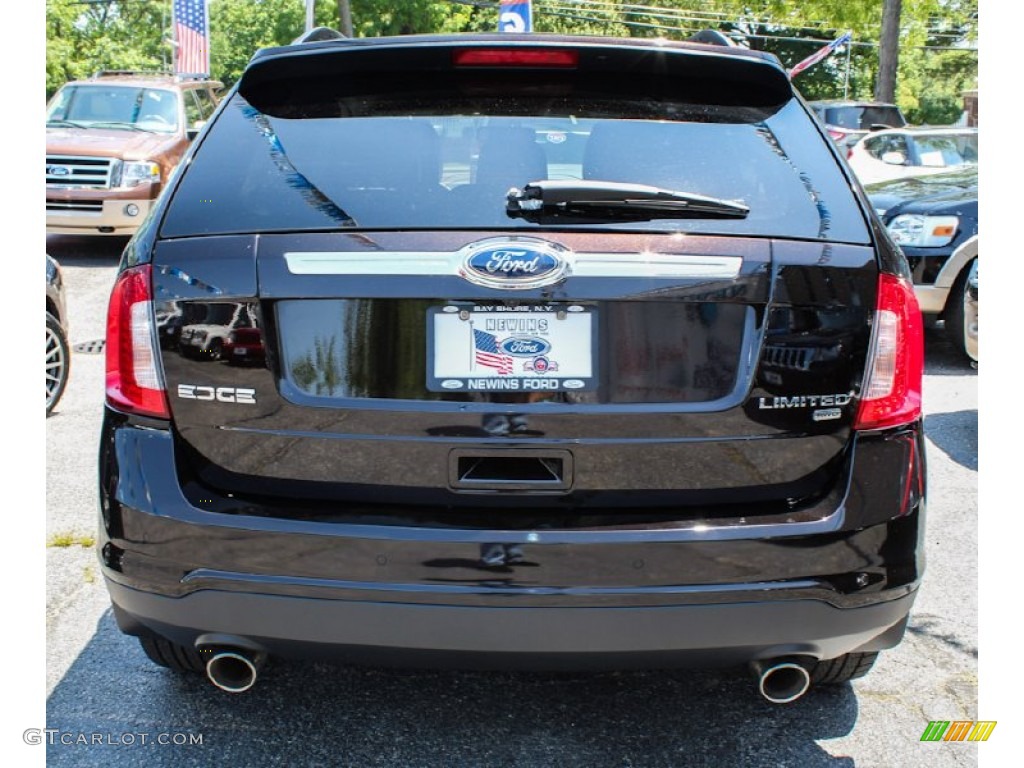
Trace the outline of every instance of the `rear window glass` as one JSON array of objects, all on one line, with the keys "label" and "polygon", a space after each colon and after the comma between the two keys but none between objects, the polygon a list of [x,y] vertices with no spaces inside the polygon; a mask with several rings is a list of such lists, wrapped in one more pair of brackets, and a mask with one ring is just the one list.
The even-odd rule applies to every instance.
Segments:
[{"label": "rear window glass", "polygon": [[509,189],[544,179],[631,182],[742,202],[751,209],[746,220],[657,218],[651,221],[604,221],[575,225],[586,228],[740,234],[868,242],[867,229],[851,190],[827,146],[795,98],[776,109],[669,102],[663,97],[602,98],[601,94],[499,93],[482,89],[478,92],[418,91],[411,98],[375,98],[373,94],[264,113],[236,93],[216,121],[182,179],[162,225],[162,236],[335,229],[469,228],[541,231],[545,225],[507,216],[504,200]]}]

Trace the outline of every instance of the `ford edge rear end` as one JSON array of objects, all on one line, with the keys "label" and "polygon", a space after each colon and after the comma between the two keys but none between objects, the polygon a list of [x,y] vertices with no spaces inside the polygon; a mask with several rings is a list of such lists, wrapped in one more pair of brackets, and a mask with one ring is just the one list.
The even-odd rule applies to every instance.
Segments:
[{"label": "ford edge rear end", "polygon": [[[174,185],[125,251],[108,317],[107,400],[100,452],[101,562],[120,629],[139,638],[150,659],[171,669],[204,671],[225,691],[246,690],[268,656],[301,656],[407,665],[561,669],[753,664],[769,700],[792,701],[812,682],[842,682],[865,673],[878,653],[900,642],[921,576],[925,477],[920,401],[923,354],[920,317],[902,255],[891,244],[835,150],[772,56],[712,46],[651,41],[503,35],[325,41],[259,52],[192,148]],[[215,318],[220,337],[248,339],[257,364],[237,366],[217,351],[158,344],[155,317]]]}]

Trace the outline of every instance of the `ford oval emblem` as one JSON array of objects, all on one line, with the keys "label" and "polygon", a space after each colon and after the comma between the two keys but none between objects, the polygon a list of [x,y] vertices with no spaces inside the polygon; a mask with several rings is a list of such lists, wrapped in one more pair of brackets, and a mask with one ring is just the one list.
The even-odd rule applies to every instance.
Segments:
[{"label": "ford oval emblem", "polygon": [[499,346],[506,354],[519,357],[532,357],[543,355],[549,351],[551,347],[550,343],[543,339],[535,337],[511,337],[502,341]]},{"label": "ford oval emblem", "polygon": [[502,289],[530,289],[553,284],[563,279],[568,273],[567,249],[554,243],[534,238],[495,238],[471,244],[465,248],[460,275],[471,282],[487,287]]},{"label": "ford oval emblem", "polygon": [[71,174],[71,170],[68,166],[54,165],[50,165],[46,168],[48,175],[55,176],[66,176]]}]

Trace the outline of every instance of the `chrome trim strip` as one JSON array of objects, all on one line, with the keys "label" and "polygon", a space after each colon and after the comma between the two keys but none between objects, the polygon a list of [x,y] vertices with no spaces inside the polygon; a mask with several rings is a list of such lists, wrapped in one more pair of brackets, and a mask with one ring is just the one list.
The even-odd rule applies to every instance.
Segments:
[{"label": "chrome trim strip", "polygon": [[[568,275],[582,277],[704,279],[734,279],[739,275],[743,257],[681,254],[625,253],[566,253],[563,257],[569,265]],[[289,272],[298,275],[352,275],[459,276],[465,252],[330,252],[314,252],[302,251],[284,253]]]},{"label": "chrome trim strip", "polygon": [[306,275],[455,275],[462,256],[458,253],[436,252],[375,252],[286,252],[285,258],[289,271],[293,274]]},{"label": "chrome trim strip", "polygon": [[572,275],[584,277],[618,277],[673,278],[677,279],[698,278],[735,279],[739,274],[742,264],[742,257],[681,254],[627,253],[576,253],[572,266]]}]

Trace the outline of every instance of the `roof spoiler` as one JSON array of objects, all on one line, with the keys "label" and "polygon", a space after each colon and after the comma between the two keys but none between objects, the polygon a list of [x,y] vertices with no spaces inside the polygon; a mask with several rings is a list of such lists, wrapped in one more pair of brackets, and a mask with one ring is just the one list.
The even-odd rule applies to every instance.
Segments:
[{"label": "roof spoiler", "polygon": [[[588,78],[594,83],[607,79],[609,70],[617,74],[607,82],[608,95],[632,92],[625,72],[652,77],[651,92],[666,95],[682,91],[688,103],[720,108],[741,107],[755,110],[748,115],[772,114],[793,98],[794,90],[784,68],[774,56],[737,46],[669,42],[663,46],[650,38],[627,44],[608,38],[581,38],[580,43],[566,36],[468,35],[458,35],[345,39],[330,31],[328,40],[257,50],[237,84],[237,92],[257,111],[271,116],[336,117],[343,101],[367,88],[379,88],[382,97],[396,98],[405,80],[426,74],[441,88],[455,88],[455,82],[470,79],[487,87],[513,68],[477,67],[469,73],[454,62],[456,51],[486,49],[554,48],[572,50],[578,57],[575,77]],[[525,76],[502,86],[507,94],[523,97],[538,92],[538,85]]]},{"label": "roof spoiler", "polygon": [[338,31],[328,27],[320,26],[312,29],[304,33],[292,41],[292,44],[296,44],[336,40],[349,39]]}]

